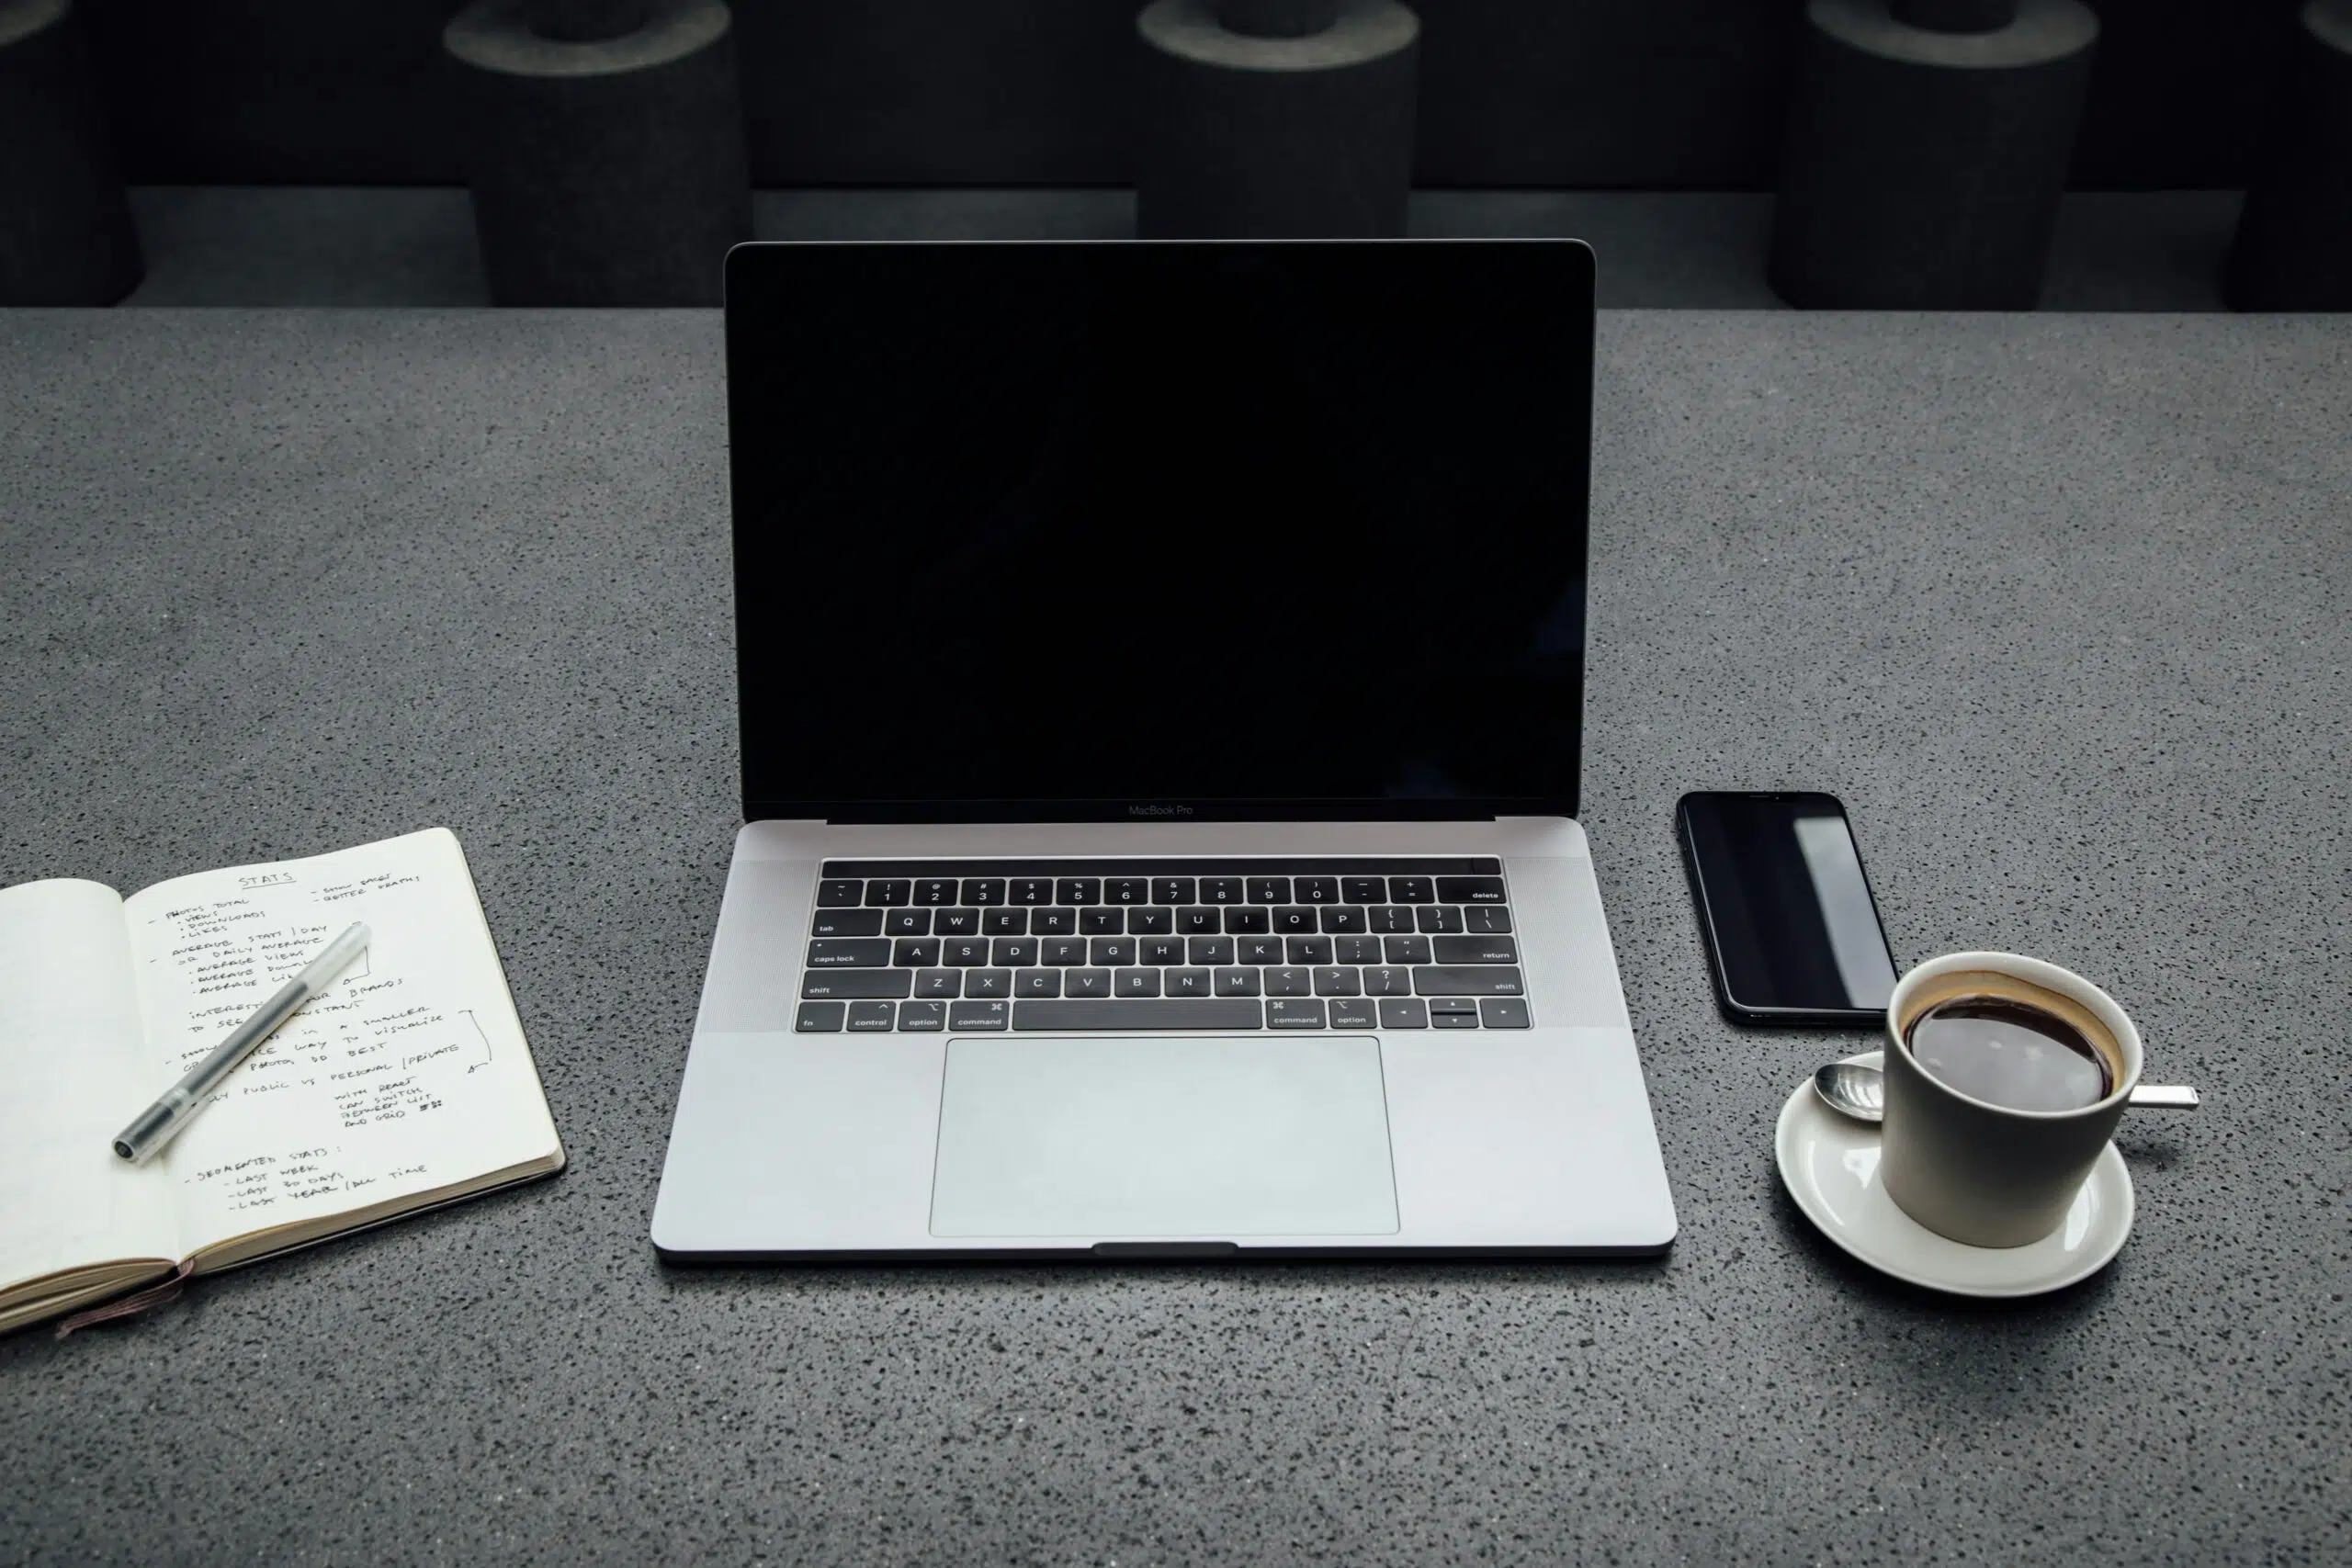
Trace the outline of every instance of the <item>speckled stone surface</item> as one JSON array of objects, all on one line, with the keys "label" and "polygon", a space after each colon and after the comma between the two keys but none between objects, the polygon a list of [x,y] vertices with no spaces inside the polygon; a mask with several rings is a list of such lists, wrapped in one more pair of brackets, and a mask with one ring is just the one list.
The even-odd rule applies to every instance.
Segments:
[{"label": "speckled stone surface", "polygon": [[[2352,1559],[2352,320],[1612,314],[1601,329],[1587,820],[1684,1227],[1662,1265],[665,1270],[645,1232],[736,816],[718,321],[708,314],[155,312],[0,316],[0,882],[72,873],[133,888],[171,874],[448,824],[466,844],[572,1162],[564,1177],[203,1283],[177,1308],[131,1328],[0,1339],[0,1561],[48,1562],[1760,1562],[2339,1563]],[[2204,1087],[2202,1113],[2127,1124],[2139,1228],[2109,1270],[2057,1299],[1986,1309],[1881,1281],[1816,1238],[1777,1185],[1769,1134],[1782,1096],[1845,1038],[1734,1031],[1714,1014],[1669,825],[1676,795],[1707,785],[1825,787],[1849,802],[1899,961],[1977,944],[2041,953],[2106,983],[2142,1021],[2155,1077]]]}]

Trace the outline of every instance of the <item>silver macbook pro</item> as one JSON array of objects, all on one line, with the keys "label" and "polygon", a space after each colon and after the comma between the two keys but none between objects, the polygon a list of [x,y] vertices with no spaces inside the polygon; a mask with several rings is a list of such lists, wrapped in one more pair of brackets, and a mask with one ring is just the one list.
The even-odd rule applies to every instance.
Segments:
[{"label": "silver macbook pro", "polygon": [[747,244],[728,258],[726,324],[744,807],[650,1229],[669,1260],[1270,1254],[1655,1254],[1677,1225],[1586,837],[1578,822],[1593,321],[1592,254],[1566,242]]}]

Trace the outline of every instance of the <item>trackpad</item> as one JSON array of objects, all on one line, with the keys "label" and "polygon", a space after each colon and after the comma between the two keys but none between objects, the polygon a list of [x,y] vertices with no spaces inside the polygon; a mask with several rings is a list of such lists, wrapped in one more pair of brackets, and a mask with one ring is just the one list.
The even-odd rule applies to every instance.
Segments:
[{"label": "trackpad", "polygon": [[1379,1049],[1373,1038],[1266,1036],[1229,1038],[1106,1039],[1039,1036],[955,1039],[948,1042],[930,1228],[934,1236],[1231,1240],[1244,1237],[1394,1234],[1398,1226]]}]

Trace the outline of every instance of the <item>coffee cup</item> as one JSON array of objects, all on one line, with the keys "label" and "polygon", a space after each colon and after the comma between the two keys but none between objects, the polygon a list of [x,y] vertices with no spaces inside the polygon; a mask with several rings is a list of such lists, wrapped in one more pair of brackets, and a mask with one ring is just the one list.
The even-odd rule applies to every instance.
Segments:
[{"label": "coffee cup", "polygon": [[1920,1225],[1970,1246],[2008,1248],[2031,1244],[2057,1229],[2113,1133],[2143,1070],[2143,1045],[2132,1021],[2104,990],[2061,966],[2012,953],[1968,952],[1945,955],[1913,968],[1896,986],[1888,1006],[1880,1179],[1892,1201]]}]

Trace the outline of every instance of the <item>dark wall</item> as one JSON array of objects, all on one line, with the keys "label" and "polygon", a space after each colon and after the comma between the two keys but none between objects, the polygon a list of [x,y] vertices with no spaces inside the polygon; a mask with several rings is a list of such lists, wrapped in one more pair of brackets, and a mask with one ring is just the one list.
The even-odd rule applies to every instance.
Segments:
[{"label": "dark wall", "polygon": [[[735,0],[754,175],[759,184],[1115,184],[1126,179],[1133,0]],[[1425,29],[1419,178],[1426,185],[1722,189],[1770,185],[1802,0],[1421,0]],[[85,0],[130,177],[146,183],[459,183],[463,167],[437,37],[453,0]],[[2075,184],[2098,189],[2238,186],[2266,96],[2270,63],[2297,0],[2103,0],[2105,39]]]}]

